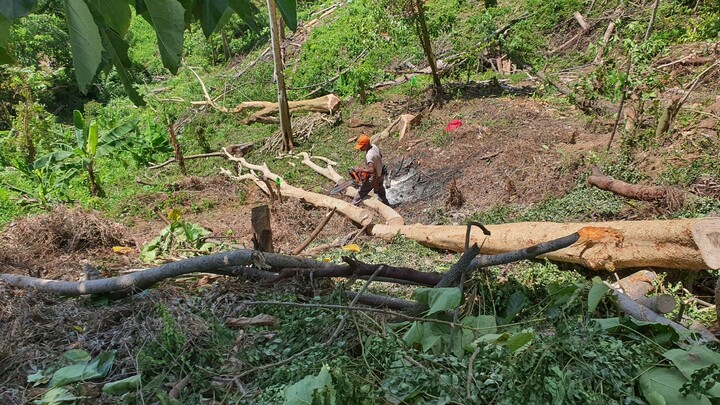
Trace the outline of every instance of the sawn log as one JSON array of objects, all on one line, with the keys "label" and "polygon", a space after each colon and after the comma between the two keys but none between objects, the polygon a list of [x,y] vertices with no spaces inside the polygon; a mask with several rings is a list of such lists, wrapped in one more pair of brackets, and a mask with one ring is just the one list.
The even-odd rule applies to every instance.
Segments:
[{"label": "sawn log", "polygon": [[[581,239],[571,246],[545,255],[550,260],[580,264],[594,270],[610,270],[629,268],[650,267],[662,269],[676,269],[699,270],[720,268],[720,217],[719,218],[641,221],[623,221],[584,223],[566,223],[536,222],[514,223],[486,226],[493,234],[483,243],[484,235],[476,230],[472,231],[470,243],[482,244],[482,254],[496,254],[519,249],[576,232],[580,233]],[[429,247],[457,252],[464,251],[466,226],[445,226],[415,225],[393,226],[377,224],[370,229],[371,235],[389,239],[398,233]]]}]

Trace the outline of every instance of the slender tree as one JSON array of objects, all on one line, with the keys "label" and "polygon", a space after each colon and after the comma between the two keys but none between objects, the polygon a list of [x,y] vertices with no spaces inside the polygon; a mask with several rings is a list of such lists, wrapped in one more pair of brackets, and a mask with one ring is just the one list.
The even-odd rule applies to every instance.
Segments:
[{"label": "slender tree", "polygon": [[283,61],[280,44],[280,30],[281,28],[277,14],[274,0],[267,0],[274,63],[275,65],[275,75],[278,93],[279,115],[283,144],[283,150],[287,152],[293,150],[293,137],[284,76]]},{"label": "slender tree", "polygon": [[443,90],[439,75],[437,69],[435,57],[433,52],[427,27],[423,0],[413,0],[416,11],[416,16],[415,21],[417,33],[421,41],[422,46],[430,67],[433,79],[433,83],[437,94],[441,94]]}]

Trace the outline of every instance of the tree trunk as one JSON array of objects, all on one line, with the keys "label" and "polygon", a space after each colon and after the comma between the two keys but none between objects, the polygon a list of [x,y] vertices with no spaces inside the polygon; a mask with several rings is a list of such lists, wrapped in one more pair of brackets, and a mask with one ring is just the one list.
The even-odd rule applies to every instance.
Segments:
[{"label": "tree trunk", "polygon": [[97,181],[95,174],[94,167],[94,161],[90,161],[87,166],[88,179],[89,183],[90,192],[93,197],[104,197],[105,193],[104,192]]},{"label": "tree trunk", "polygon": [[[652,267],[666,269],[704,270],[720,268],[720,219],[695,219],[640,221],[624,221],[585,223],[567,223],[535,222],[515,223],[486,226],[493,234],[482,244],[484,236],[473,230],[470,243],[482,245],[482,254],[496,254],[519,249],[576,232],[581,233],[581,240],[571,246],[545,255],[550,260],[580,264],[594,270],[613,270],[624,268]],[[440,226],[418,225],[392,226],[376,224],[372,228],[370,234],[390,240],[398,233],[429,247],[457,252],[464,251],[466,226]]]},{"label": "tree trunk", "polygon": [[251,221],[253,232],[253,241],[254,249],[264,252],[273,252],[272,233],[270,217],[270,211],[268,205],[262,205],[251,209]]},{"label": "tree trunk", "polygon": [[271,34],[271,38],[275,68],[275,74],[277,82],[279,117],[283,143],[283,150],[289,153],[293,148],[293,140],[289,109],[285,85],[283,61],[281,51],[279,33],[280,29],[277,16],[274,0],[267,0],[267,4],[269,13],[269,19]]},{"label": "tree trunk", "polygon": [[428,61],[432,74],[434,86],[437,93],[442,94],[443,90],[439,75],[437,69],[428,31],[424,11],[424,4],[423,0],[414,0],[417,8],[417,29],[419,37],[420,37],[423,49]]},{"label": "tree trunk", "polygon": [[175,161],[177,162],[182,174],[187,176],[187,171],[185,166],[183,157],[181,149],[175,130],[174,125],[169,118],[167,123],[169,132],[170,139],[173,146],[174,154]]}]

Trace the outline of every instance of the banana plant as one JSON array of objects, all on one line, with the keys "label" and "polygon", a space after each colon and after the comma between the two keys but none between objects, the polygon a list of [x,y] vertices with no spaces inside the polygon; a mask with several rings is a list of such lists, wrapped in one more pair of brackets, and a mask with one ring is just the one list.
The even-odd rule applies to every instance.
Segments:
[{"label": "banana plant", "polygon": [[105,194],[97,178],[95,167],[97,157],[108,155],[111,151],[127,142],[127,134],[135,129],[139,119],[135,118],[130,119],[100,136],[97,123],[93,121],[87,122],[79,111],[74,110],[74,125],[75,145],[65,150],[60,150],[50,154],[52,160],[59,162],[74,158],[74,161],[67,166],[78,167],[87,174],[89,190],[92,197],[101,197]]}]

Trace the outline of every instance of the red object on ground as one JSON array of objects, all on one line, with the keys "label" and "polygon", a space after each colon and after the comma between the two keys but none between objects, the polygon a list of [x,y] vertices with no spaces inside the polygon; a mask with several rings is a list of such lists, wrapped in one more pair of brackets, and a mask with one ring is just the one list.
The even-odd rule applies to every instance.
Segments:
[{"label": "red object on ground", "polygon": [[461,120],[455,119],[451,121],[450,122],[445,129],[447,133],[448,132],[452,131],[458,128],[464,124],[460,121]]}]

